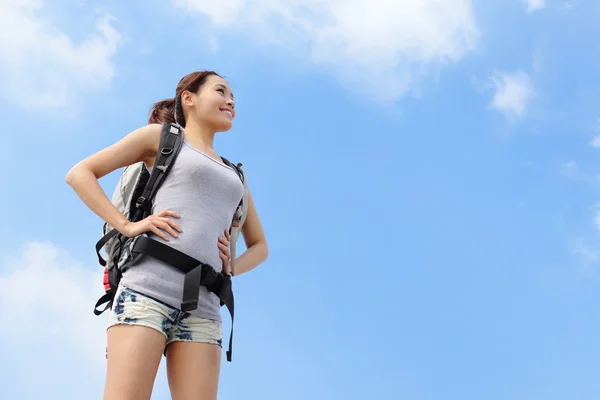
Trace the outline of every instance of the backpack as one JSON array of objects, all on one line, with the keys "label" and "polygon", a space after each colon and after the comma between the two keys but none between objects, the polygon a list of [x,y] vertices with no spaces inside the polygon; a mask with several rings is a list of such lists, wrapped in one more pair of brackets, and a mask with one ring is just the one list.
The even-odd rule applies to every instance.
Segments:
[{"label": "backpack", "polygon": [[[105,292],[95,304],[94,315],[100,315],[112,306],[116,292],[124,270],[134,265],[139,258],[148,255],[170,264],[185,273],[184,292],[181,307],[182,311],[189,311],[197,308],[199,287],[204,286],[221,299],[221,306],[226,305],[232,318],[232,327],[227,358],[231,362],[234,308],[233,295],[231,288],[231,277],[215,271],[213,267],[203,263],[161,242],[149,238],[146,233],[132,238],[127,237],[105,222],[102,229],[103,237],[96,243],[96,251],[100,265],[105,266],[103,280]],[[136,222],[145,218],[150,214],[154,197],[170,171],[182,146],[184,129],[177,123],[163,123],[156,160],[151,173],[142,161],[125,168],[117,184],[112,197],[112,203],[129,221]],[[236,243],[246,218],[248,204],[248,189],[244,170],[241,163],[234,165],[222,156],[224,163],[236,171],[244,186],[243,195],[235,211],[230,229],[230,263],[232,275],[235,275]],[[99,252],[103,247],[105,251],[106,261]],[[97,308],[105,303],[107,304],[101,311]]]}]

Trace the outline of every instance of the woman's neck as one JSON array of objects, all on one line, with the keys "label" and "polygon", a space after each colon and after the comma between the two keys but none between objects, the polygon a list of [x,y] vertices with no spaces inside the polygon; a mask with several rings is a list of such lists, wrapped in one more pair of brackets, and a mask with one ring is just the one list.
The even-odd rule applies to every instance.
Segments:
[{"label": "woman's neck", "polygon": [[188,120],[190,121],[186,121],[185,132],[186,139],[191,145],[200,149],[208,149],[213,150],[214,139],[216,132],[207,127],[200,124],[192,119]]}]

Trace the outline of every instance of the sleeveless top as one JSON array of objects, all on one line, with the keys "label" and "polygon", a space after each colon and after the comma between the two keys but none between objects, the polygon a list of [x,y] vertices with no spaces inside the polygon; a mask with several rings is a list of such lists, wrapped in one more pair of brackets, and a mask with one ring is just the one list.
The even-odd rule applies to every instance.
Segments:
[{"label": "sleeveless top", "polygon": [[[162,242],[211,266],[218,272],[222,272],[222,261],[217,239],[230,227],[234,213],[243,195],[244,187],[236,171],[193,147],[184,140],[180,151],[168,175],[157,192],[153,201],[152,214],[156,214],[166,209],[176,212],[181,216],[173,219],[182,230],[176,239],[167,232],[168,242],[149,231],[148,236],[153,239]],[[147,255],[124,271],[121,281],[123,285],[167,304],[177,309],[181,307],[184,283],[184,273],[166,264]],[[190,314],[221,322],[220,303],[218,297],[201,286],[197,309],[190,311]]]}]

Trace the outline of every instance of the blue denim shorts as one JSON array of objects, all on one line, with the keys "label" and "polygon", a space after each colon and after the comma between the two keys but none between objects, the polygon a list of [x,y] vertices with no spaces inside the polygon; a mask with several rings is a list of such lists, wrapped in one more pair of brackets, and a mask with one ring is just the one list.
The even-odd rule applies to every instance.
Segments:
[{"label": "blue denim shorts", "polygon": [[220,321],[205,319],[184,312],[132,289],[120,285],[115,295],[109,318],[108,328],[115,325],[124,324],[144,326],[154,329],[162,333],[166,337],[165,352],[169,344],[176,341],[199,342],[213,344],[222,347],[222,326]]}]

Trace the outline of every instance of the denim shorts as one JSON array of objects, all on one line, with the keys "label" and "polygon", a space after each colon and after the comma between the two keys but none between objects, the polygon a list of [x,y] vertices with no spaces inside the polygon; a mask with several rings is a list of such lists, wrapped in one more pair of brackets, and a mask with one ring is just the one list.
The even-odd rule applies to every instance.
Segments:
[{"label": "denim shorts", "polygon": [[197,342],[213,344],[222,347],[222,329],[221,322],[209,319],[205,319],[189,314],[134,290],[120,285],[115,295],[109,318],[108,328],[115,325],[124,324],[144,326],[154,329],[162,333],[166,339],[165,350],[170,343],[177,341]]}]

